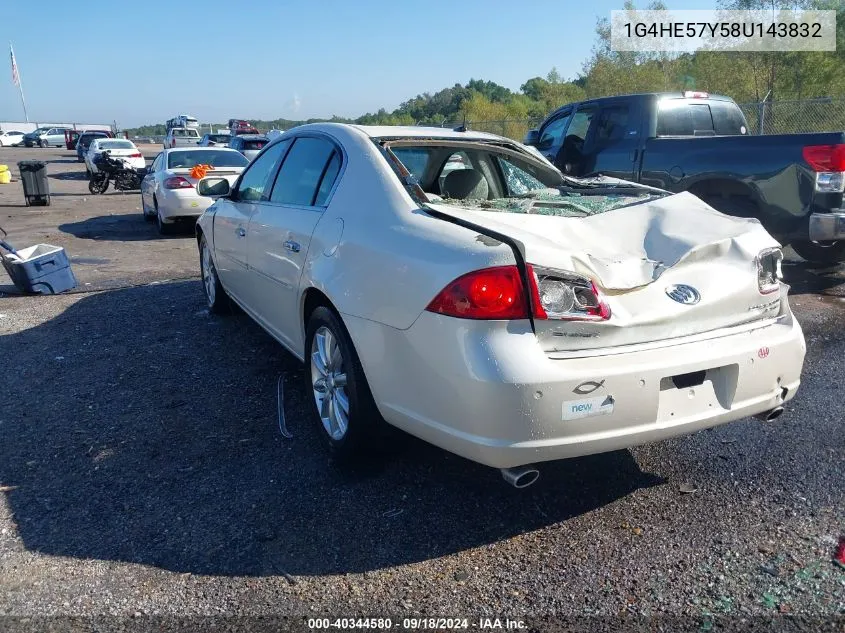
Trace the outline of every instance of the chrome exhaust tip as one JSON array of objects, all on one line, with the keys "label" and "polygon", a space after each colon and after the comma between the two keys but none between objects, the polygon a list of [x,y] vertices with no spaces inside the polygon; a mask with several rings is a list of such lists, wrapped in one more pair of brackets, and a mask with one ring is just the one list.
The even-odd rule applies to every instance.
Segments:
[{"label": "chrome exhaust tip", "polygon": [[767,422],[773,421],[781,416],[784,412],[784,408],[782,406],[778,406],[770,410],[756,415],[755,417],[760,420]]},{"label": "chrome exhaust tip", "polygon": [[536,482],[539,478],[540,474],[538,470],[531,466],[521,466],[519,467],[501,469],[502,476],[507,483],[518,489],[527,488]]}]

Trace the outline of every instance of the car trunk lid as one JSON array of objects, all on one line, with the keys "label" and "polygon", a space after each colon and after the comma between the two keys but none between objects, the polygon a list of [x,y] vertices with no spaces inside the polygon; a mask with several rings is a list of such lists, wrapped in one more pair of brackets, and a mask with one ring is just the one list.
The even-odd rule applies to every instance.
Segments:
[{"label": "car trunk lid", "polygon": [[[643,343],[694,335],[777,316],[781,309],[780,293],[761,294],[758,287],[756,257],[764,249],[779,246],[756,220],[728,217],[714,210],[691,194],[683,193],[585,217],[568,217],[470,209],[447,204],[431,204],[434,209],[512,237],[520,248],[527,263],[551,269],[573,272],[593,280],[613,312],[608,321],[535,320],[535,331],[546,352],[586,350]],[[682,304],[668,296],[670,287],[682,284],[694,287],[701,297],[695,305]]]}]

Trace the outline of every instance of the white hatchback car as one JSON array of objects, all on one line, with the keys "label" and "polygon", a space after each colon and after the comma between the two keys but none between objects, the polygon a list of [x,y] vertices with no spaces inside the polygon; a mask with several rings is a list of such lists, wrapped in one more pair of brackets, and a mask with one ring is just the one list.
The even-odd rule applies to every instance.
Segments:
[{"label": "white hatchback car", "polygon": [[499,468],[510,483],[521,488],[537,479],[536,463],[617,449],[689,433],[756,414],[773,420],[797,391],[806,349],[801,328],[790,311],[786,285],[780,282],[781,248],[757,221],[723,216],[690,193],[675,194],[615,179],[567,177],[518,143],[488,134],[437,129],[316,124],[294,128],[269,144],[234,183],[210,176],[198,183],[199,193],[220,196],[197,223],[203,286],[210,310],[223,311],[230,297],[294,355],[304,361],[309,407],[335,457],[353,460],[380,443],[384,421],[465,458]]},{"label": "white hatchback car", "polygon": [[177,222],[186,221],[194,222],[212,202],[208,197],[200,196],[196,193],[195,185],[199,179],[192,173],[197,165],[208,165],[213,168],[208,174],[227,178],[233,182],[249,162],[240,152],[223,147],[169,148],[161,152],[154,160],[141,184],[141,197],[142,211],[145,219],[157,222],[160,233],[165,234],[170,232],[175,226]]}]

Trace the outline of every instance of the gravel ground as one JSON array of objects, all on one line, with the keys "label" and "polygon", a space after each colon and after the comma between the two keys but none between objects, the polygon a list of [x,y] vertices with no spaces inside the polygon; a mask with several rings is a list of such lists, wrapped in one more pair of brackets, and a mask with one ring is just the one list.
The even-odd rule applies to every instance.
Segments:
[{"label": "gravel ground", "polygon": [[[660,616],[678,626],[768,629],[804,616],[809,630],[845,630],[845,571],[831,563],[836,541],[845,528],[843,411],[845,276],[841,270],[818,270],[794,258],[784,268],[809,345],[803,385],[784,416],[774,423],[745,420],[683,438],[633,449],[545,465],[539,484],[521,492],[507,487],[496,472],[410,439],[390,462],[369,473],[342,474],[329,462],[304,414],[301,366],[244,314],[212,318],[204,308],[194,241],[189,236],[161,239],[141,218],[138,194],[88,195],[82,167],[65,151],[3,148],[0,162],[12,164],[23,158],[48,158],[54,201],[49,208],[24,208],[19,183],[0,187],[0,221],[17,247],[44,241],[67,248],[83,292],[50,297],[16,297],[5,275],[0,280],[0,350],[6,366],[0,409],[0,616],[26,616],[375,615],[429,615],[473,617],[527,618],[537,616]],[[295,439],[282,439],[276,421],[276,382],[285,375],[287,420]],[[594,631],[627,620],[587,620]]]}]

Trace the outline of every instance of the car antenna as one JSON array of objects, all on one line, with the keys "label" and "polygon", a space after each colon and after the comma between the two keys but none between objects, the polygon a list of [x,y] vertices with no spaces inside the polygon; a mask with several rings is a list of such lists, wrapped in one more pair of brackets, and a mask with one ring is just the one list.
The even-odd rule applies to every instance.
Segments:
[{"label": "car antenna", "polygon": [[463,123],[459,126],[453,129],[453,131],[460,132],[466,132],[467,130],[466,112],[464,112]]}]

